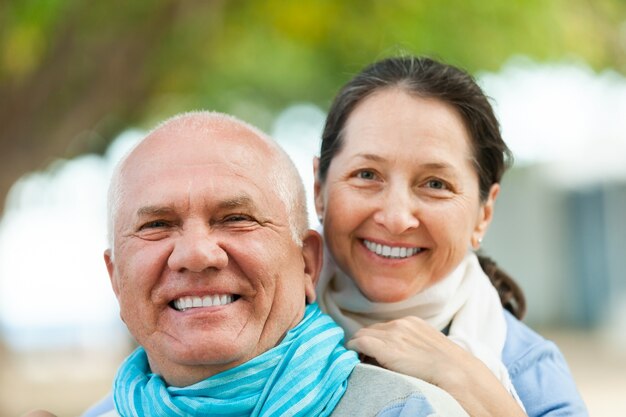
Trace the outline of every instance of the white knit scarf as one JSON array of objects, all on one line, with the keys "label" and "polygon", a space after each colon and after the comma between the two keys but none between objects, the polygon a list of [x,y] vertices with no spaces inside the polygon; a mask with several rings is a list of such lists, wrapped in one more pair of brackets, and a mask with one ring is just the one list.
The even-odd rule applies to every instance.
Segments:
[{"label": "white knit scarf", "polygon": [[522,405],[512,384],[507,370],[501,359],[507,331],[503,309],[497,292],[483,271],[475,254],[471,250],[458,266],[450,275],[423,291],[404,301],[389,303],[372,302],[363,295],[353,281],[335,265],[329,253],[326,250],[324,265],[317,288],[319,306],[344,329],[348,341],[360,328],[376,323],[388,321],[412,315],[422,319],[440,331],[449,326],[448,338],[482,361]]}]

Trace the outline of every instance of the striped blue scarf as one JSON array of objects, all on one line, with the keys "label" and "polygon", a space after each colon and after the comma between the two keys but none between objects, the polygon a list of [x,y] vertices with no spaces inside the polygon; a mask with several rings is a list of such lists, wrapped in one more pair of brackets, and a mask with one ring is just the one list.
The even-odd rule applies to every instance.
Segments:
[{"label": "striped blue scarf", "polygon": [[140,347],[128,357],[119,369],[114,382],[114,400],[118,412],[122,417],[165,416],[325,416],[330,415],[346,390],[348,377],[358,362],[356,354],[345,349],[342,344],[344,333],[316,304],[307,305],[303,320],[289,332],[278,346],[243,364],[187,387],[182,388],[167,386],[163,379],[150,371],[145,351]]}]

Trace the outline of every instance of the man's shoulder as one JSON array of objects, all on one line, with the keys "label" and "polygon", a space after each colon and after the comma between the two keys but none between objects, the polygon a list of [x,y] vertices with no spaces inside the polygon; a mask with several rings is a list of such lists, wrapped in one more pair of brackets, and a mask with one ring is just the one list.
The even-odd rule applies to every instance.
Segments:
[{"label": "man's shoulder", "polygon": [[[332,417],[354,416],[391,417],[402,415],[409,415],[417,417],[453,416],[468,417],[461,407],[449,394],[437,387],[422,380],[397,373],[376,366],[364,364],[358,364],[350,375],[346,392],[333,412]],[[118,417],[113,404],[112,396],[108,395],[84,414],[83,417]]]},{"label": "man's shoulder", "polygon": [[348,386],[346,392],[332,414],[333,417],[352,416],[356,415],[363,416],[390,417],[402,415],[408,411],[413,416],[468,416],[461,407],[449,394],[437,387],[422,380],[397,373],[376,366],[364,364],[358,364],[353,371],[348,381]]}]

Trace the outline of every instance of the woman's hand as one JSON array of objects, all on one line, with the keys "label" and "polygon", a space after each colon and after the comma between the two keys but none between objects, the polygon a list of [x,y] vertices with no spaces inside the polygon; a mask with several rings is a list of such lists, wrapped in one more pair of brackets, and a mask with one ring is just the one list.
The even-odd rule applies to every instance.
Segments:
[{"label": "woman's hand", "polygon": [[526,416],[512,396],[489,369],[478,359],[460,347],[420,318],[411,316],[384,323],[375,324],[359,330],[347,344],[347,347],[374,359],[384,368],[421,379],[438,386],[454,397],[471,416]]}]

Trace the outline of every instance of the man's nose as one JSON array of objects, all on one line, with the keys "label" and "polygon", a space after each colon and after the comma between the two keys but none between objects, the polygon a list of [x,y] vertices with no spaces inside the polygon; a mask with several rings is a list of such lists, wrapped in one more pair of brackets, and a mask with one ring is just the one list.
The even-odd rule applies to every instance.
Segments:
[{"label": "man's nose", "polygon": [[211,232],[209,226],[202,225],[183,229],[180,236],[176,241],[168,260],[168,265],[171,270],[179,272],[189,271],[192,272],[201,272],[207,269],[222,269],[228,264],[228,255],[220,245],[215,233]]},{"label": "man's nose", "polygon": [[417,206],[416,197],[408,190],[398,187],[388,189],[381,197],[380,204],[374,215],[375,222],[383,227],[391,234],[398,235],[410,230],[417,228],[420,224],[417,214]]}]

